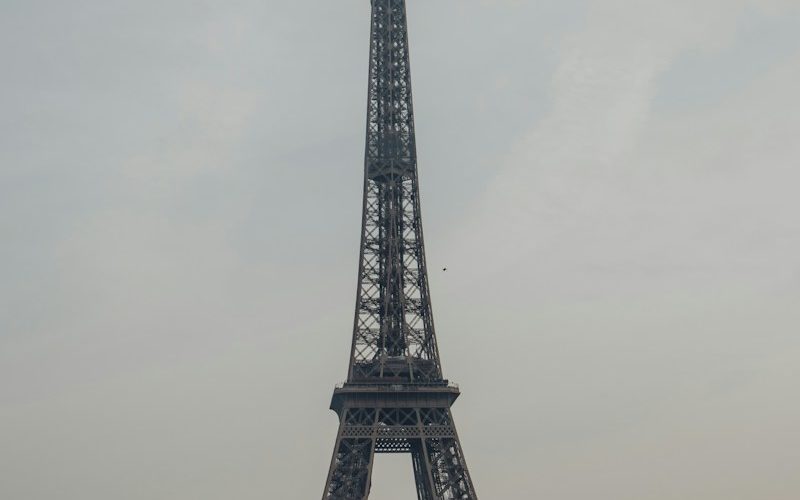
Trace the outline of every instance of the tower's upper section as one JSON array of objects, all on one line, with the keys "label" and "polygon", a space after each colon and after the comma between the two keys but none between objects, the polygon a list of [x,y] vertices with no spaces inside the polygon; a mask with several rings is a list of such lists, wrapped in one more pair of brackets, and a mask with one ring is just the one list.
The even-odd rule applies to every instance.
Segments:
[{"label": "tower's upper section", "polygon": [[362,237],[356,310],[348,381],[352,383],[414,383],[442,383],[442,376],[433,322],[425,260],[419,200],[405,0],[372,0],[372,9]]},{"label": "tower's upper section", "polygon": [[366,151],[368,175],[373,178],[381,178],[390,173],[407,174],[415,168],[416,155],[408,43],[407,22],[405,0],[372,0],[372,14],[367,125],[367,147]]}]

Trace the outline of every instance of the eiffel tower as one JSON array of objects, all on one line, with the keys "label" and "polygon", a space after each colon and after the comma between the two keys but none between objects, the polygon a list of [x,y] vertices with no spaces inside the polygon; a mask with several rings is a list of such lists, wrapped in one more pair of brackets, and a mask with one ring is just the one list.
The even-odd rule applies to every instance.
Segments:
[{"label": "eiffel tower", "polygon": [[371,0],[372,5],[362,231],[354,326],[347,382],[334,390],[330,408],[338,414],[340,425],[322,500],[366,500],[369,496],[374,453],[407,453],[411,454],[418,500],[477,499],[450,410],[460,390],[443,378],[433,321],[425,259],[419,197],[405,0]]}]

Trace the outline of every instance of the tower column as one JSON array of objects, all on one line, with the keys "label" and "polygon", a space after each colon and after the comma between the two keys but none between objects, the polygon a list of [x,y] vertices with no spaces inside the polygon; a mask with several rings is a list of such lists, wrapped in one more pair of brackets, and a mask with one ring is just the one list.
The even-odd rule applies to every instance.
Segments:
[{"label": "tower column", "polygon": [[340,424],[322,500],[366,500],[369,495],[375,453],[407,453],[411,455],[418,500],[477,500],[449,408],[459,396],[459,389],[443,378],[433,320],[425,258],[418,181],[405,0],[372,0],[362,227],[357,293],[348,377],[344,385],[334,390],[330,408],[338,413]]}]

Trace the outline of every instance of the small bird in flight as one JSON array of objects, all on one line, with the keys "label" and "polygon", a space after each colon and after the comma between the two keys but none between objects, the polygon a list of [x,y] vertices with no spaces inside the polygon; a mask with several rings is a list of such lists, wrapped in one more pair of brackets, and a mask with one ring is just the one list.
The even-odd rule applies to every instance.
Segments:
[{"label": "small bird in flight", "polygon": [[443,271],[447,271],[447,268],[445,267],[441,270]]}]

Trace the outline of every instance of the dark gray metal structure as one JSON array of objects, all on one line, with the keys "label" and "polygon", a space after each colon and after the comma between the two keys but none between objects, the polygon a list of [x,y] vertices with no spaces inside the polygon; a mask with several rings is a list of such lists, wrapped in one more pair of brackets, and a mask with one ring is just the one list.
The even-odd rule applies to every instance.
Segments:
[{"label": "dark gray metal structure", "polygon": [[443,378],[433,321],[425,260],[419,198],[405,0],[372,0],[363,214],[358,286],[348,380],[334,391],[331,407],[339,415],[340,425],[322,500],[366,500],[369,495],[374,453],[411,453],[418,500],[477,499],[454,424],[450,409],[460,390]]}]

